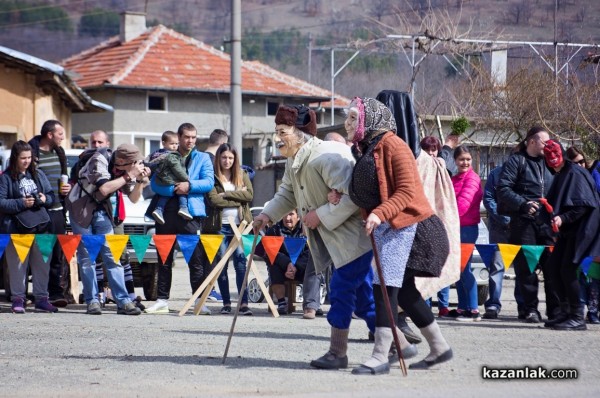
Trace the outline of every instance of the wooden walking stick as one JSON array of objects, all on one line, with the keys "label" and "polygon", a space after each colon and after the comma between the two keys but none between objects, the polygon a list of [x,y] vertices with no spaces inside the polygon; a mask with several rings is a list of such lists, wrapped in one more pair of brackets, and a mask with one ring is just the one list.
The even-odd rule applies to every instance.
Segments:
[{"label": "wooden walking stick", "polygon": [[256,247],[259,235],[260,235],[257,230],[262,224],[261,220],[258,222],[254,222],[255,233],[252,244],[251,251],[249,258],[249,262],[247,266],[242,284],[239,295],[238,301],[234,315],[227,342],[224,354],[222,363],[225,364],[229,349],[231,340],[233,335],[236,322],[239,312],[241,306],[241,302],[245,291],[246,290],[249,273],[251,268]]},{"label": "wooden walking stick", "polygon": [[376,268],[379,278],[381,286],[382,292],[383,297],[387,312],[390,322],[395,344],[399,359],[400,367],[403,375],[407,377],[407,372],[406,365],[403,358],[396,325],[396,317],[394,317],[385,283],[383,272],[380,261],[379,256],[373,235],[372,231],[370,235],[374,256]]}]

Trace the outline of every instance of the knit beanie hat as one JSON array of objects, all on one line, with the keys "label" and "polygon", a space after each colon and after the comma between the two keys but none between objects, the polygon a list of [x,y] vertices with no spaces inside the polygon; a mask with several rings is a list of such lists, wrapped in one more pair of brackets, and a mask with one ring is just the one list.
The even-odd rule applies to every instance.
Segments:
[{"label": "knit beanie hat", "polygon": [[308,107],[301,105],[281,105],[278,109],[275,118],[275,124],[277,125],[282,124],[290,126],[294,126],[305,133],[316,136],[317,132],[316,113]]}]

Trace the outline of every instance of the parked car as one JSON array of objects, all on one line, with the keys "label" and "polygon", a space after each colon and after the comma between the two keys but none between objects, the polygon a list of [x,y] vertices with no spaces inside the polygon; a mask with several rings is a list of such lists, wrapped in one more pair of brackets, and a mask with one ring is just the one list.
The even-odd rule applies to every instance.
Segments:
[{"label": "parked car", "polygon": [[[158,258],[157,253],[152,241],[140,263],[130,243],[127,245],[134,278],[134,287],[142,287],[146,300],[156,300],[157,292]],[[134,204],[125,196],[125,204],[126,218],[124,224],[124,233],[128,235],[154,235],[155,227],[154,220],[146,218],[144,214],[151,200],[152,192],[148,187],[144,194],[145,199]],[[8,275],[6,263],[3,260],[0,269],[0,289],[4,289],[7,297],[10,301],[10,289],[8,281]],[[78,161],[79,155],[84,151],[80,149],[65,149],[68,163],[68,171]],[[0,164],[3,172],[6,168],[10,157],[10,150],[0,150]],[[66,229],[70,230],[69,224]]]}]

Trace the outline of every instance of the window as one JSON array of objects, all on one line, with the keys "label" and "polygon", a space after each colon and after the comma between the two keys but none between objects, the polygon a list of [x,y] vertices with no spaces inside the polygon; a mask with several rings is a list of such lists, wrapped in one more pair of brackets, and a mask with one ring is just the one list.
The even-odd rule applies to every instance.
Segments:
[{"label": "window", "polygon": [[280,104],[277,102],[272,102],[268,101],[267,104],[267,115],[270,116],[275,116],[279,107]]},{"label": "window", "polygon": [[167,98],[165,94],[161,94],[155,93],[151,94],[149,93],[147,97],[147,109],[150,111],[167,111]]}]

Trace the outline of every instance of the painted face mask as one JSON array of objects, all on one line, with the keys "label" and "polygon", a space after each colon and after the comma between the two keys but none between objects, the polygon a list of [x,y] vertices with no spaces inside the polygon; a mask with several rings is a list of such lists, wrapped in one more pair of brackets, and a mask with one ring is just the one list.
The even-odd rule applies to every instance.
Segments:
[{"label": "painted face mask", "polygon": [[557,141],[553,140],[548,140],[544,147],[544,154],[545,160],[548,166],[554,168],[559,167],[563,162],[563,152],[562,147]]}]

